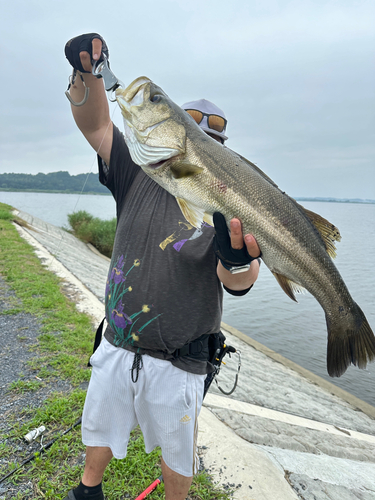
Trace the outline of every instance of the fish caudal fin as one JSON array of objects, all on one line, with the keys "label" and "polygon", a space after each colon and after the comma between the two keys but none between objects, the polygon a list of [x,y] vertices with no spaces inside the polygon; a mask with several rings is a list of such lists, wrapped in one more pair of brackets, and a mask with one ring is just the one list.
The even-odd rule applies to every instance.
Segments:
[{"label": "fish caudal fin", "polygon": [[328,336],[327,359],[327,371],[331,377],[339,377],[344,374],[350,364],[357,366],[361,369],[366,368],[367,363],[375,360],[375,337],[367,320],[364,314],[358,305],[355,302],[353,306],[344,318],[345,324],[343,329],[342,323],[330,321],[327,317]]}]

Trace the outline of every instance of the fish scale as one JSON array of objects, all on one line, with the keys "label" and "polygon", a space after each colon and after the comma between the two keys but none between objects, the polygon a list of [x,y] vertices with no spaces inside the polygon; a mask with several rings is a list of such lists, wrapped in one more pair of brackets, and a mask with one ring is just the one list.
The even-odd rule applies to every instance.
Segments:
[{"label": "fish scale", "polygon": [[187,221],[198,229],[204,221],[212,225],[212,214],[219,211],[224,215],[228,224],[233,217],[240,218],[243,228],[243,234],[253,234],[262,252],[262,259],[274,275],[283,290],[291,299],[295,300],[295,293],[305,288],[316,298],[325,312],[328,334],[327,357],[327,371],[332,376],[341,376],[351,363],[363,369],[367,363],[375,359],[375,337],[362,311],[352,298],[331,257],[335,257],[335,241],[340,241],[341,237],[337,228],[319,215],[304,208],[278,188],[272,180],[254,164],[235,152],[223,146],[203,132],[191,117],[171,100],[162,90],[146,77],[141,77],[124,89],[116,89],[116,97],[124,118],[125,138],[132,158],[151,178],[175,197]]}]

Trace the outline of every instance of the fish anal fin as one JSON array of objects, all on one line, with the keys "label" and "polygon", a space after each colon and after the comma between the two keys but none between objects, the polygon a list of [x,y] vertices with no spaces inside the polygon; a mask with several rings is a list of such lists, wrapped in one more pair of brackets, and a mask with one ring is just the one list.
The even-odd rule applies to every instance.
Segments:
[{"label": "fish anal fin", "polygon": [[301,206],[300,206],[306,215],[310,220],[319,233],[323,241],[326,248],[327,252],[332,259],[336,257],[336,247],[334,241],[341,241],[341,236],[339,231],[337,227],[321,216]]},{"label": "fish anal fin", "polygon": [[185,200],[186,199],[176,197],[177,202],[185,218],[193,227],[198,228],[202,226],[205,216],[206,215],[204,209],[201,208]]},{"label": "fish anal fin", "polygon": [[295,297],[295,293],[302,293],[306,290],[300,285],[299,285],[283,275],[280,274],[272,271],[272,273],[275,277],[282,289],[293,301],[298,302]]},{"label": "fish anal fin", "polygon": [[196,165],[189,163],[179,162],[175,162],[177,163],[173,163],[170,167],[170,169],[172,176],[176,179],[180,179],[193,176],[199,174],[204,171],[203,167],[200,167]]}]

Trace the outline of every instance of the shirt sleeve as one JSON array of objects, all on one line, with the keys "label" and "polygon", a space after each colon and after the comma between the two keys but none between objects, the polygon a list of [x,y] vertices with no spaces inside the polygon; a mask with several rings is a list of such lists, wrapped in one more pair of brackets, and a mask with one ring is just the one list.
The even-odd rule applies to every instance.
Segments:
[{"label": "shirt sleeve", "polygon": [[118,206],[120,206],[128,191],[135,177],[141,168],[132,161],[130,154],[123,135],[117,127],[113,124],[113,140],[109,165],[98,155],[99,181],[110,190]]}]

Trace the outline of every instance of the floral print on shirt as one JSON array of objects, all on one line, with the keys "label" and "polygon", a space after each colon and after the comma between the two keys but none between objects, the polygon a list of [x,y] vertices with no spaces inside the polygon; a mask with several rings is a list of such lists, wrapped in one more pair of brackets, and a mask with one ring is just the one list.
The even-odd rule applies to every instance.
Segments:
[{"label": "floral print on shirt", "polygon": [[121,255],[117,260],[114,266],[111,270],[108,276],[105,293],[106,297],[106,301],[107,319],[112,329],[115,333],[114,342],[116,346],[123,346],[127,344],[133,344],[138,341],[140,336],[145,328],[161,314],[156,315],[144,323],[140,316],[151,312],[152,305],[143,305],[141,310],[132,313],[124,311],[123,298],[125,294],[132,292],[132,285],[128,286],[129,274],[135,271],[142,264],[139,259],[134,260],[133,264],[126,271],[126,256]]}]

